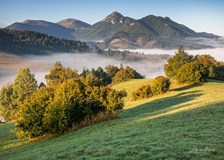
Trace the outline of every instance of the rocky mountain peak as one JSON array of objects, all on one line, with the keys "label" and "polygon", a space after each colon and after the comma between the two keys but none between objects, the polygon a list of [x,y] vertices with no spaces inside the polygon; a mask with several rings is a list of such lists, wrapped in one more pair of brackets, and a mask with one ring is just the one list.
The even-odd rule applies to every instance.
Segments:
[{"label": "rocky mountain peak", "polygon": [[112,13],[106,17],[103,21],[107,22],[111,22],[113,24],[118,23],[122,23],[122,22],[124,18],[124,16],[118,12],[117,13],[116,11]]}]

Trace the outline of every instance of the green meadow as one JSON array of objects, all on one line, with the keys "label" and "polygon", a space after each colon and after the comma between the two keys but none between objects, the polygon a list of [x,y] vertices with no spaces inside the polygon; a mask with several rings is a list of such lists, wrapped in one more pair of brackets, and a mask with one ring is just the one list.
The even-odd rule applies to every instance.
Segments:
[{"label": "green meadow", "polygon": [[218,81],[211,81],[201,84],[185,86],[180,86],[176,84],[172,84],[170,90],[164,94],[155,96],[151,98],[137,101],[131,101],[131,92],[141,86],[151,82],[151,79],[132,80],[114,85],[113,88],[119,90],[125,89],[129,95],[125,99],[125,109],[117,119],[106,121],[80,129],[74,132],[70,132],[61,136],[50,138],[46,140],[33,141],[23,140],[18,140],[15,133],[13,131],[14,127],[13,123],[0,124],[0,159],[3,160],[17,159],[15,160],[34,159],[48,160],[55,159],[88,159],[92,160],[97,159],[122,159],[120,160],[144,159],[189,160],[187,159],[198,160],[220,160],[224,159],[224,82]]}]

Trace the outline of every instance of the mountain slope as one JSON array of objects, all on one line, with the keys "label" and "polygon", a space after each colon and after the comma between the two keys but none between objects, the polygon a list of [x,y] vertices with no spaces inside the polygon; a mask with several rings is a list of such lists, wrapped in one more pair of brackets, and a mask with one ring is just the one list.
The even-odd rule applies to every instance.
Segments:
[{"label": "mountain slope", "polygon": [[57,23],[53,23],[44,21],[27,20],[22,23],[15,23],[7,27],[8,29],[23,30],[30,30],[43,33],[61,38],[81,40],[82,41],[90,42],[91,46],[97,46],[103,48],[152,48],[173,49],[178,47],[183,46],[187,49],[192,49],[211,48],[214,46],[210,44],[195,43],[195,41],[192,43],[190,39],[197,39],[204,38],[217,40],[219,36],[203,32],[198,33],[187,27],[174,21],[167,17],[164,18],[159,16],[150,15],[137,20],[129,17],[124,16],[117,12],[113,12],[102,20],[92,25],[86,23],[78,20],[72,19],[66,19],[61,21]]},{"label": "mountain slope", "polygon": [[72,29],[82,29],[90,27],[91,25],[87,23],[83,22],[82,21],[70,18],[68,19],[66,19],[58,22],[57,24],[58,24],[64,27]]},{"label": "mountain slope", "polygon": [[61,39],[56,38],[52,36],[48,36],[48,35],[32,31],[20,31],[4,29],[0,29],[0,51],[19,54],[45,54],[51,52],[73,52],[71,53],[78,52],[83,52],[88,50],[89,48],[85,42],[71,40]]},{"label": "mountain slope", "polygon": [[25,20],[24,22],[20,23],[14,23],[11,25],[6,27],[6,29],[15,30],[27,30],[34,31],[47,34],[58,38],[72,39],[76,38],[70,34],[73,30],[66,28],[58,24],[53,23],[45,21],[39,20]]},{"label": "mountain slope", "polygon": [[[32,159],[110,159],[148,159],[149,157],[152,159],[224,159],[224,153],[223,138],[224,122],[223,118],[224,110],[224,82],[216,81],[218,82],[209,82],[201,85],[185,86],[174,86],[171,91],[163,95],[159,95],[153,98],[134,102],[128,105],[121,115],[116,119],[89,126],[74,132],[69,133],[59,137],[23,145],[28,141],[18,141],[15,137],[15,133],[9,132],[13,128],[13,124],[5,124],[0,126],[0,138],[1,140],[0,155],[2,159]],[[114,86],[114,88],[132,88],[129,93],[138,86],[135,84],[147,83],[140,80],[133,80]]]}]

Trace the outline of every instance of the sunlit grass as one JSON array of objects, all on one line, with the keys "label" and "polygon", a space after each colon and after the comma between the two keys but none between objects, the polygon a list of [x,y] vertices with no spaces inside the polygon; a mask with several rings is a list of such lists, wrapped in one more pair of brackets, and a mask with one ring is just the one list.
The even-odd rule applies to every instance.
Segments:
[{"label": "sunlit grass", "polygon": [[[77,131],[68,133],[62,136],[43,141],[35,142],[24,145],[9,147],[10,143],[14,144],[19,143],[15,138],[15,134],[8,131],[13,128],[13,124],[0,125],[0,131],[1,146],[0,159],[67,159],[128,159],[182,159],[209,159],[219,160],[224,159],[224,137],[224,83],[219,81],[210,82],[200,85],[184,86],[172,85],[171,90],[165,94],[156,96],[151,98],[134,102],[130,100],[130,94],[132,90],[146,84],[149,80],[135,80],[117,84],[114,88],[127,90],[129,96],[126,100],[125,110],[121,113],[118,119],[102,122],[98,124],[86,127]],[[3,139],[7,136],[7,140]],[[2,147],[9,146],[6,148]]]}]

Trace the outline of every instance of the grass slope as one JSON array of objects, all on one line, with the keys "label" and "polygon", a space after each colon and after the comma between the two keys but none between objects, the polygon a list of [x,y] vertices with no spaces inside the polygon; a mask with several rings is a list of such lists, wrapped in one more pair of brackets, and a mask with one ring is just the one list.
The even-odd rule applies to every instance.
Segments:
[{"label": "grass slope", "polygon": [[[134,159],[210,159],[224,159],[224,93],[224,82],[210,82],[200,85],[185,86],[181,87],[173,86],[171,92],[148,99],[135,102],[130,102],[130,96],[126,100],[127,103],[126,108],[117,119],[86,127],[75,132],[71,132],[59,137],[27,144],[17,141],[15,135],[9,132],[12,127],[13,129],[13,124],[5,124],[0,126],[0,140],[1,144],[0,155],[0,159],[54,159],[125,159],[129,160]],[[139,85],[147,83],[147,80],[134,80],[113,86],[120,89],[126,88],[129,94],[131,90],[136,89]]]}]

